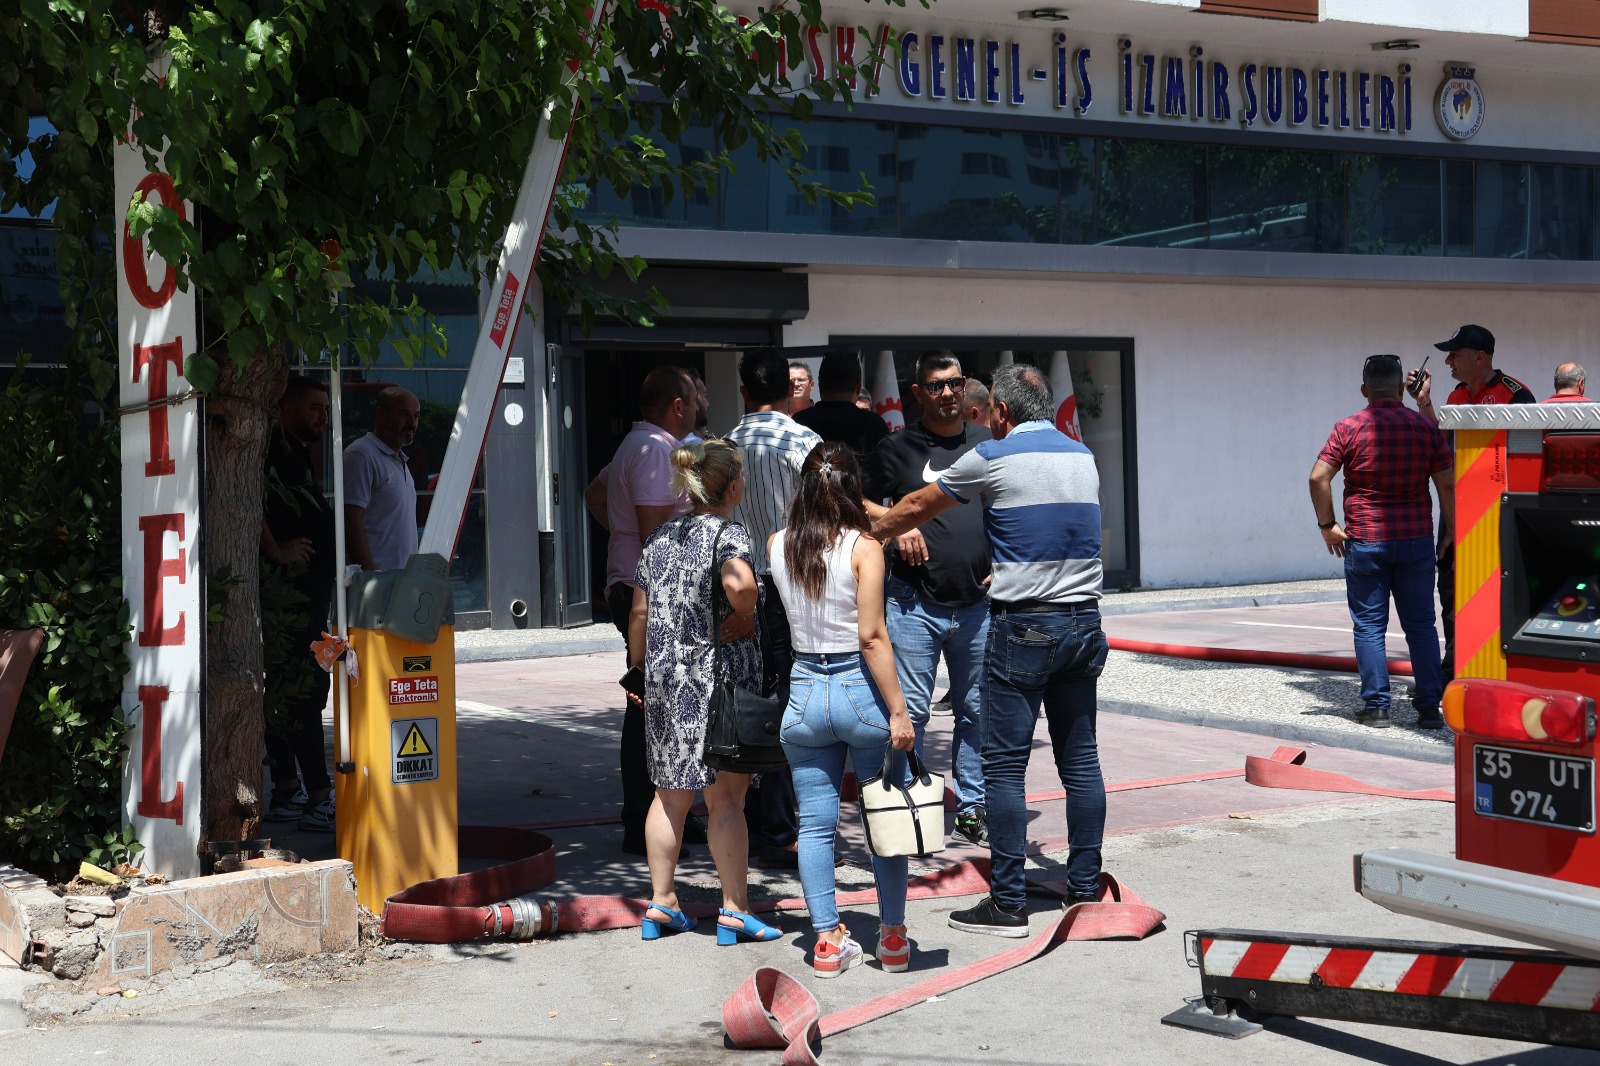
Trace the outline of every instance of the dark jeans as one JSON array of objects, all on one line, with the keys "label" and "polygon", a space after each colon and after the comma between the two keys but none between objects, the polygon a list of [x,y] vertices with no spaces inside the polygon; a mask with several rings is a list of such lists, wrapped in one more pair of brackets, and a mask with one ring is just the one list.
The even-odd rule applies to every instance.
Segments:
[{"label": "dark jeans", "polygon": [[1440,624],[1444,639],[1444,648],[1441,665],[1442,681],[1446,686],[1455,677],[1455,551],[1452,534],[1442,529],[1438,535],[1437,576],[1437,586],[1440,608]]},{"label": "dark jeans", "polygon": [[1098,757],[1096,730],[1096,687],[1108,653],[1097,604],[1089,603],[1038,613],[1010,613],[1001,607],[993,610],[988,638],[981,734],[994,899],[1010,908],[1025,903],[1024,871],[1026,838],[1025,776],[1041,702],[1048,725],[1058,774],[1065,791],[1069,854],[1066,880],[1072,894],[1091,894],[1098,888],[1107,797]]},{"label": "dark jeans", "polygon": [[1352,619],[1355,655],[1361,680],[1363,707],[1389,709],[1391,700],[1385,636],[1391,598],[1409,650],[1415,681],[1414,705],[1420,710],[1439,710],[1442,689],[1438,639],[1433,609],[1435,543],[1429,536],[1385,541],[1348,541],[1344,558],[1348,603]]},{"label": "dark jeans", "polygon": [[[795,794],[791,771],[787,769],[762,775],[756,785],[747,792],[745,810],[752,839],[761,847],[786,848],[798,840],[798,824]],[[778,696],[787,703],[793,659],[790,629],[785,608],[770,575],[762,575],[762,645],[764,694]]]},{"label": "dark jeans", "polygon": [[286,784],[298,778],[303,789],[312,797],[332,786],[326,763],[323,714],[331,687],[331,676],[316,664],[309,650],[310,644],[321,636],[320,628],[314,631],[303,631],[290,639],[291,653],[281,665],[284,682],[304,689],[288,701],[279,714],[269,714],[265,741],[275,794],[287,794]]},{"label": "dark jeans", "polygon": [[[634,706],[624,698],[623,705],[623,725],[620,747],[619,769],[623,795],[620,816],[625,834],[642,833],[656,788],[650,778],[646,754],[646,726],[643,708]],[[626,642],[634,592],[633,587],[620,581],[606,588],[606,604],[614,623]],[[627,669],[627,651],[623,670]]]}]

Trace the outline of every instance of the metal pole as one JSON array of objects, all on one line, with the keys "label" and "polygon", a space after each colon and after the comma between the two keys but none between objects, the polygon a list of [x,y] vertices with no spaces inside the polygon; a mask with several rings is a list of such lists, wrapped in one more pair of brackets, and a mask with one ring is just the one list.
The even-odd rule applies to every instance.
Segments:
[{"label": "metal pole", "polygon": [[[330,419],[332,428],[336,582],[335,595],[335,635],[342,640],[348,641],[347,594],[345,576],[347,562],[344,500],[345,496],[343,465],[342,387],[339,348],[336,344],[330,352]],[[336,735],[335,768],[338,773],[354,773],[354,764],[351,758],[349,683],[343,659],[335,663],[334,681],[336,696]]]}]

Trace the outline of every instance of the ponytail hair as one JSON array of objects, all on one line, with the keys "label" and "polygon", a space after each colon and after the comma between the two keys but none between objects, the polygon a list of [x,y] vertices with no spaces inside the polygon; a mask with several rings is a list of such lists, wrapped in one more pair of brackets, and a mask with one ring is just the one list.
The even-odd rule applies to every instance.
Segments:
[{"label": "ponytail hair", "polygon": [[671,486],[675,491],[686,493],[696,506],[707,507],[720,505],[743,469],[740,450],[722,439],[712,439],[699,444],[683,445],[675,449],[671,456],[672,469]]},{"label": "ponytail hair", "polygon": [[821,601],[826,585],[826,553],[833,548],[842,533],[849,530],[870,531],[870,523],[863,506],[859,464],[854,450],[840,442],[824,442],[813,448],[802,464],[799,482],[789,513],[785,542],[785,565],[796,586],[812,601]]}]

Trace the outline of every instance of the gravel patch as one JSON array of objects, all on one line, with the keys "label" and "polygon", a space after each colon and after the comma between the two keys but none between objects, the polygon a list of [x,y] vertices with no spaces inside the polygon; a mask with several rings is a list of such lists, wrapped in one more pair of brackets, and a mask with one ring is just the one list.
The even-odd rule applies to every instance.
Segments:
[{"label": "gravel patch", "polygon": [[1410,685],[1402,679],[1393,684],[1392,728],[1377,729],[1355,723],[1354,715],[1361,706],[1359,677],[1350,674],[1208,662],[1112,651],[1098,685],[1099,703],[1104,710],[1260,733],[1276,737],[1447,762],[1453,753],[1451,731],[1415,729],[1415,712],[1409,701]]}]

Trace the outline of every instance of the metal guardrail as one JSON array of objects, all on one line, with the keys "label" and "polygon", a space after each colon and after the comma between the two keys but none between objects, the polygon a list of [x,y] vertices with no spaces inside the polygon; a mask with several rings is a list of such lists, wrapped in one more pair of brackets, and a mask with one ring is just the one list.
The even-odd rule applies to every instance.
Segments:
[{"label": "metal guardrail", "polygon": [[1437,409],[1439,424],[1445,430],[1600,430],[1600,402],[1577,403],[1485,405],[1446,405]]}]

